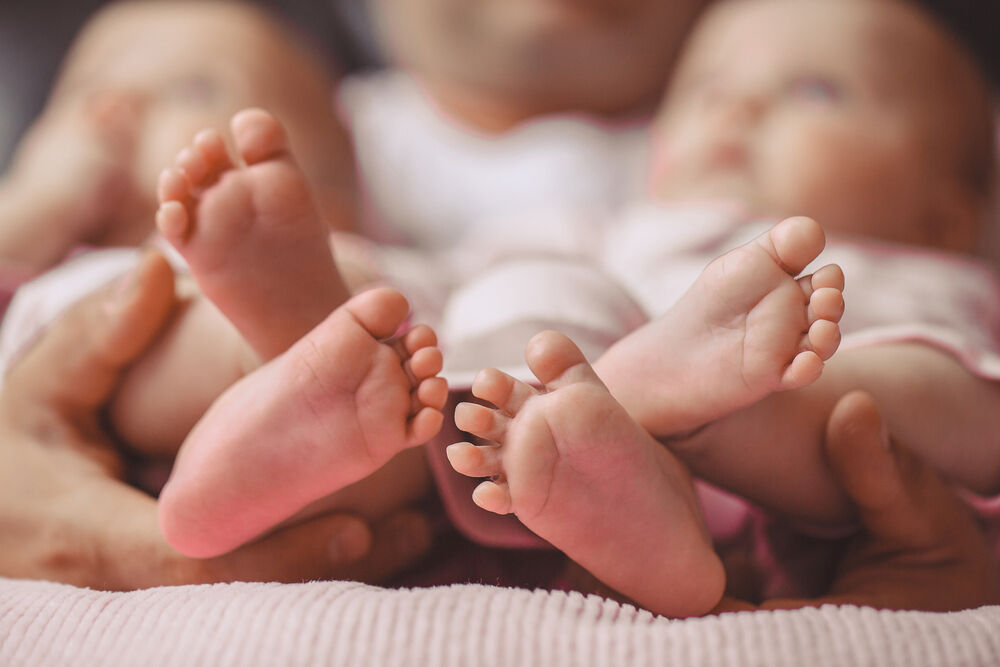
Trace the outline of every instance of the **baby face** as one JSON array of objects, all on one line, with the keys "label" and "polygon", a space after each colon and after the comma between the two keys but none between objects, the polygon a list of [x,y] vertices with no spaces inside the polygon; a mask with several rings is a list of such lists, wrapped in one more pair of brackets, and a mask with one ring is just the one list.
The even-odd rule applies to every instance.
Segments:
[{"label": "baby face", "polygon": [[257,11],[232,3],[169,2],[161,3],[126,3],[111,7],[92,21],[73,47],[52,101],[93,96],[111,96],[130,101],[138,114],[135,167],[138,181],[153,187],[160,170],[172,163],[175,155],[200,129],[215,128],[227,135],[228,121],[235,112],[250,106],[263,106],[276,114],[287,127],[294,147],[309,176],[319,177],[324,163],[342,163],[345,178],[353,178],[350,147],[332,109],[333,80],[322,65],[296,46],[290,36]]},{"label": "baby face", "polygon": [[[753,213],[778,216],[811,215],[832,230],[924,245],[948,245],[941,230],[941,201],[958,193],[959,150],[969,131],[960,123],[969,95],[964,57],[926,18],[897,3],[856,0],[751,0],[721,4],[696,30],[658,119],[652,188],[659,197],[729,198],[744,202]],[[966,230],[955,243],[967,243],[976,230]]]},{"label": "baby face", "polygon": [[663,85],[686,32],[706,0],[370,0],[383,41],[397,61],[410,68],[436,88],[457,88],[478,98],[493,96],[523,107],[526,115],[563,111],[586,111],[609,114],[652,109],[662,92]]}]

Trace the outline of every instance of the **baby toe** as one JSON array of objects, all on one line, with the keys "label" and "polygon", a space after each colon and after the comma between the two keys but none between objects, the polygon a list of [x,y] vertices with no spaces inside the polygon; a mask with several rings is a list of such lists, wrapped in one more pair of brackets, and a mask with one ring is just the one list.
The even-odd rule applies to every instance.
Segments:
[{"label": "baby toe", "polygon": [[823,367],[823,361],[817,353],[811,350],[807,350],[796,355],[784,372],[781,379],[781,389],[786,390],[801,388],[813,382],[820,377]]},{"label": "baby toe", "polygon": [[820,225],[813,219],[806,217],[793,217],[780,222],[769,231],[767,235],[779,260],[787,272],[791,275],[796,275],[800,272],[812,261],[816,258],[825,246],[825,235]]},{"label": "baby toe", "polygon": [[205,180],[209,173],[209,166],[207,161],[203,155],[198,151],[190,147],[186,147],[179,152],[175,159],[175,167],[184,172],[192,184],[200,184]]},{"label": "baby toe", "polygon": [[815,290],[809,300],[808,314],[810,324],[819,320],[828,320],[832,322],[839,322],[844,313],[845,305],[842,292],[836,288],[823,287]]},{"label": "baby toe", "polygon": [[439,377],[430,377],[420,382],[414,394],[417,403],[414,407],[414,412],[423,407],[428,407],[439,410],[443,409],[448,399],[448,385],[446,379]]},{"label": "baby toe", "polygon": [[159,178],[157,192],[160,203],[169,201],[184,202],[191,196],[191,184],[187,176],[180,170],[175,167],[168,167],[162,171]]},{"label": "baby toe", "polygon": [[478,398],[488,401],[509,414],[516,414],[527,399],[538,393],[535,389],[511,376],[494,368],[487,368],[478,373],[472,384],[472,393]]},{"label": "baby toe", "polygon": [[419,381],[434,376],[442,370],[443,364],[443,359],[442,354],[438,348],[434,347],[425,347],[417,350],[410,359],[405,362],[406,369],[415,380]]},{"label": "baby toe", "polygon": [[424,407],[407,423],[406,441],[409,446],[416,446],[424,443],[438,433],[443,423],[443,415],[440,411],[428,407]]},{"label": "baby toe", "polygon": [[403,295],[396,290],[386,287],[382,287],[365,291],[353,297],[342,307],[352,315],[370,335],[376,339],[386,339],[393,335],[404,321],[409,311],[409,304]]},{"label": "baby toe", "polygon": [[187,235],[190,224],[187,209],[178,201],[167,201],[160,205],[155,218],[156,227],[162,236],[173,243],[179,242]]},{"label": "baby toe", "polygon": [[207,129],[199,132],[194,138],[193,145],[196,151],[200,153],[212,173],[233,167],[229,152],[224,140],[218,131],[211,129]]},{"label": "baby toe", "polygon": [[502,439],[506,432],[510,419],[497,411],[475,403],[461,403],[456,407],[454,416],[455,424],[460,430],[474,434],[487,440],[498,441]]},{"label": "baby toe", "polygon": [[843,271],[839,265],[831,264],[820,268],[812,274],[812,285],[814,289],[827,288],[831,288],[843,291],[845,284],[845,280]]},{"label": "baby toe", "polygon": [[273,158],[288,151],[288,140],[285,130],[277,119],[269,113],[261,109],[247,109],[237,113],[233,118],[230,125],[237,149],[246,164],[251,165]]},{"label": "baby toe", "polygon": [[501,482],[486,481],[478,485],[473,492],[472,497],[476,505],[488,511],[499,514],[509,514],[512,510],[512,501],[508,485]]},{"label": "baby toe", "polygon": [[437,337],[433,329],[425,325],[417,325],[407,332],[403,338],[403,347],[407,356],[412,356],[417,350],[427,347],[435,347],[437,344]]},{"label": "baby toe", "polygon": [[832,357],[838,348],[841,341],[841,334],[839,326],[834,321],[824,320],[817,320],[810,327],[807,337],[809,349],[813,350],[824,362]]},{"label": "baby toe", "polygon": [[590,366],[582,352],[571,339],[561,333],[549,330],[538,333],[529,341],[524,355],[529,367],[540,382],[550,388],[557,388],[566,384],[581,381],[598,381],[596,374]]},{"label": "baby toe", "polygon": [[446,454],[449,461],[454,469],[461,474],[472,477],[492,477],[502,473],[501,448],[496,446],[477,446],[468,442],[454,443],[446,448]]}]

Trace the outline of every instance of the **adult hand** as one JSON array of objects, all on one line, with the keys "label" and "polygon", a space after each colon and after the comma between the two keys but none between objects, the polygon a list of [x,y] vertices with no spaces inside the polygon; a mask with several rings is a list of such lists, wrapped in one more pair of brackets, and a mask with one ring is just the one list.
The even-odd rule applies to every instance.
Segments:
[{"label": "adult hand", "polygon": [[[873,399],[862,391],[843,396],[829,418],[826,441],[828,461],[839,484],[857,506],[863,528],[843,556],[829,594],[815,600],[768,600],[760,608],[793,608],[826,604],[850,604],[880,608],[937,611],[952,611],[1000,603],[1000,566],[968,509],[936,473],[903,446],[890,441]],[[718,611],[753,608],[733,600],[724,600]]]},{"label": "adult hand", "polygon": [[145,350],[168,319],[176,301],[172,271],[160,255],[151,252],[128,277],[81,302],[52,326],[7,375],[0,397],[0,559],[0,576],[44,579],[109,590],[125,590],[162,585],[239,580],[296,581],[342,577],[369,580],[385,577],[416,559],[430,547],[428,521],[418,513],[403,511],[374,526],[350,515],[327,515],[284,529],[226,555],[208,560],[189,559],[172,550],[159,533],[155,499],[121,481],[122,462],[102,427],[100,412],[118,383],[122,370]]}]

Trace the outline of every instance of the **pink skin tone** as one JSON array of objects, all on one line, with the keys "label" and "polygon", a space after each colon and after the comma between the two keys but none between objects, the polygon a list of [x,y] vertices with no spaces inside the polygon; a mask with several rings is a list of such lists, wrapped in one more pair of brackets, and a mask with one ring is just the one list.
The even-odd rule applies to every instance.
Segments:
[{"label": "pink skin tone", "polygon": [[141,195],[129,164],[135,150],[138,110],[130,100],[118,96],[96,94],[85,100],[75,100],[47,110],[21,142],[12,167],[0,181],[0,256],[5,268],[21,269],[27,275],[57,262],[74,242],[127,242],[140,240],[144,233],[130,237],[125,228],[130,220],[152,204]]},{"label": "pink skin tone", "polygon": [[761,236],[713,261],[670,311],[614,344],[595,364],[598,374],[614,389],[615,397],[628,407],[631,415],[656,435],[669,435],[688,431],[751,404],[772,393],[804,387],[821,377],[824,362],[832,356],[841,341],[838,323],[844,311],[844,275],[837,265],[828,265],[805,277],[795,278],[821,251],[825,242],[822,228],[810,218],[789,218]]},{"label": "pink skin tone", "polygon": [[[694,33],[657,122],[659,150],[651,176],[653,195],[662,199],[705,198],[736,200],[751,214],[780,216],[801,212],[816,216],[828,231],[967,253],[975,249],[988,196],[977,190],[969,146],[989,146],[991,116],[985,86],[959,48],[927,18],[904,3],[759,1],[718,4]],[[841,396],[860,387],[875,395],[890,427],[945,476],[988,496],[1000,489],[1000,458],[996,447],[1000,394],[997,384],[973,376],[951,356],[929,346],[905,343],[847,350],[837,355],[816,381],[793,391],[769,393],[783,382],[744,393],[747,402],[740,406],[740,386],[728,386],[703,359],[689,365],[702,372],[713,392],[690,392],[704,404],[692,410],[689,391],[703,382],[682,358],[663,361],[664,351],[680,350],[675,338],[700,321],[681,305],[615,346],[594,365],[600,376],[628,412],[650,433],[666,443],[698,475],[767,508],[802,521],[841,527],[855,518],[853,507],[830,475],[822,450],[823,424]],[[843,286],[840,274],[824,268],[806,282],[815,295],[807,319],[833,317],[840,306],[832,295]],[[710,304],[727,290],[706,289],[701,299]],[[822,322],[814,335],[828,336],[833,331]],[[727,371],[752,378],[742,364]],[[736,347],[721,360],[739,359]],[[700,358],[696,347],[688,358]]]},{"label": "pink skin tone", "polygon": [[159,503],[160,525],[172,546],[188,556],[207,557],[224,553],[260,535],[310,504],[374,472],[401,451],[425,442],[439,430],[448,387],[440,377],[441,357],[433,331],[421,325],[397,336],[410,308],[402,295],[389,288],[374,289],[344,301],[346,293],[326,244],[321,216],[309,197],[304,176],[288,152],[284,131],[274,118],[261,110],[248,110],[233,117],[232,130],[240,161],[230,159],[218,134],[201,132],[161,179],[161,205],[156,221],[164,236],[184,255],[198,284],[268,363],[229,388],[212,406],[183,443]]},{"label": "pink skin tone", "polygon": [[[823,250],[823,232],[811,218],[792,218],[710,264],[692,287],[667,314],[619,342],[593,369],[572,342],[557,332],[540,333],[527,345],[526,360],[543,387],[539,391],[492,368],[481,372],[472,387],[473,395],[496,406],[461,403],[455,413],[457,427],[497,445],[478,447],[469,443],[452,444],[447,453],[454,468],[464,475],[494,477],[477,487],[472,500],[488,511],[515,514],[525,524],[608,585],[655,612],[673,617],[706,614],[720,601],[725,578],[702,521],[687,469],[609,392],[599,376],[602,363],[612,370],[628,364],[637,383],[648,391],[662,384],[671,387],[645,397],[651,407],[670,406],[666,419],[673,428],[692,428],[754,402],[770,393],[800,387],[814,381],[839,344],[842,276],[837,266],[826,266],[814,275],[796,279],[797,273]],[[646,378],[670,378],[658,384]],[[649,375],[634,376],[639,367]]]},{"label": "pink skin tone", "polygon": [[113,3],[94,15],[74,41],[44,110],[19,146],[11,167],[0,179],[0,268],[15,267],[34,273],[53,265],[81,242],[99,246],[136,245],[149,237],[157,204],[156,176],[166,163],[203,127],[222,127],[233,114],[246,107],[265,106],[285,122],[328,224],[345,229],[353,228],[356,191],[351,147],[329,101],[335,80],[294,37],[261,11],[243,4],[171,0],[154,3]]},{"label": "pink skin tone", "polygon": [[520,123],[551,113],[586,113],[612,122],[646,116],[654,110],[686,32],[708,0],[590,0],[586,2],[539,2],[532,0],[373,0],[369,3],[377,31],[395,63],[416,75],[437,104],[460,123],[487,132],[503,132]]},{"label": "pink skin tone", "polygon": [[[246,110],[233,117],[230,128],[244,166],[236,167],[230,159],[223,136],[211,129],[197,133],[192,145],[178,153],[175,166],[162,172],[158,191],[161,203],[155,221],[162,236],[184,255],[204,295],[214,302],[264,360],[275,357],[347,299],[349,293],[335,266],[327,244],[328,228],[319,213],[303,175],[290,153],[284,129],[264,111]],[[288,290],[291,284],[305,289]]]},{"label": "pink skin tone", "polygon": [[967,170],[960,146],[990,146],[988,89],[957,45],[925,16],[903,2],[844,2],[757,0],[750,2],[724,2],[711,9],[695,29],[655,121],[656,148],[651,179],[652,195],[662,199],[707,198],[737,200],[752,215],[782,217],[805,214],[821,222],[829,233],[861,235],[890,241],[973,252],[982,222],[982,199],[962,180]]},{"label": "pink skin tone", "polygon": [[[807,214],[820,221],[829,234],[863,237],[966,254],[978,252],[991,197],[981,183],[988,174],[993,118],[988,86],[958,44],[925,15],[904,2],[826,2],[758,0],[717,4],[695,30],[656,122],[658,151],[650,183],[659,199],[710,198],[738,201],[751,215]],[[890,428],[944,476],[983,495],[1000,491],[1000,451],[993,436],[1000,428],[1000,385],[973,375],[952,356],[932,346],[903,342],[842,351],[827,365],[821,378],[802,390],[772,394],[681,439],[670,406],[657,407],[645,397],[663,390],[648,382],[632,385],[637,366],[613,364],[614,350],[596,365],[612,392],[645,427],[670,445],[695,474],[772,510],[808,522],[841,526],[854,519],[853,509],[828,472],[822,451],[823,424],[841,395],[860,388],[874,395]]]}]

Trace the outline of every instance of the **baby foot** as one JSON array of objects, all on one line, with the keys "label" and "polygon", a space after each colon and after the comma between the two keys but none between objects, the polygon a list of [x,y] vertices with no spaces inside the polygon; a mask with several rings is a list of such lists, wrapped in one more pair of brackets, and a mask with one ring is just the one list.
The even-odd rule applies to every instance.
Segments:
[{"label": "baby foot", "polygon": [[473,395],[496,405],[496,410],[472,403],[460,403],[454,415],[458,428],[499,444],[490,447],[458,442],[447,449],[450,462],[459,473],[492,479],[477,486],[472,499],[482,508],[501,514],[513,512],[527,526],[614,589],[655,612],[675,617],[707,613],[721,599],[725,577],[702,520],[691,480],[686,468],[629,416],[605,388],[578,348],[564,335],[549,331],[534,336],[526,351],[527,364],[545,388],[539,391],[493,368],[480,372],[472,387]]},{"label": "baby foot", "polygon": [[824,361],[830,358],[840,344],[839,321],[843,313],[843,272],[835,265],[827,265],[811,275],[795,278],[822,250],[826,241],[821,227],[808,217],[789,218],[759,237],[711,262],[694,284],[667,313],[620,340],[597,361],[595,368],[614,395],[637,421],[658,438],[694,428],[756,402],[771,393],[806,386],[820,377]]},{"label": "baby foot", "polygon": [[198,133],[191,146],[178,153],[175,166],[162,172],[159,188],[160,204],[156,223],[162,235],[183,255],[203,292],[228,317],[262,358],[269,359],[284,351],[344,301],[348,295],[329,250],[328,229],[315,204],[304,174],[291,156],[285,131],[274,117],[259,109],[240,111],[231,121],[232,136],[242,164],[232,162],[222,137],[212,129]]},{"label": "baby foot", "polygon": [[403,449],[424,443],[439,430],[448,388],[443,378],[435,377],[441,368],[441,355],[432,329],[420,325],[398,339],[392,338],[409,311],[404,296],[389,288],[378,288],[351,298],[286,352],[233,385],[213,405],[184,442],[159,501],[160,526],[169,543],[187,556],[210,557],[229,551],[268,530],[312,502],[370,474]]}]

